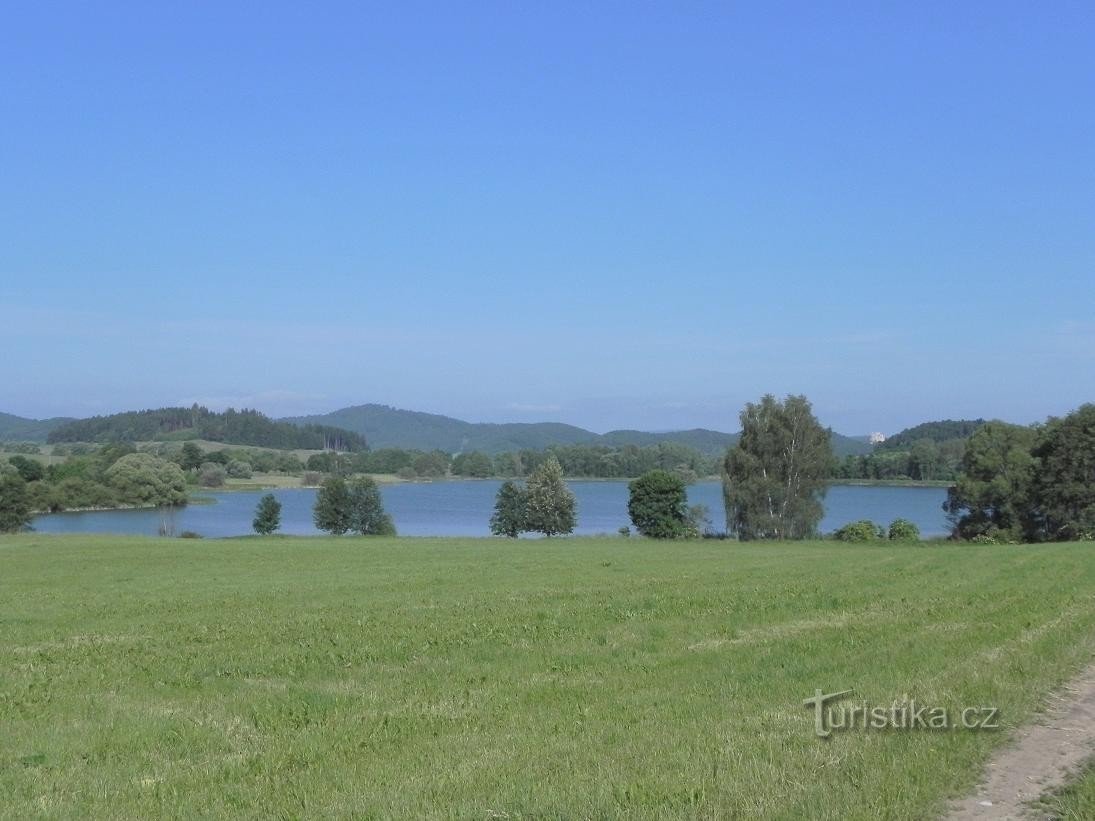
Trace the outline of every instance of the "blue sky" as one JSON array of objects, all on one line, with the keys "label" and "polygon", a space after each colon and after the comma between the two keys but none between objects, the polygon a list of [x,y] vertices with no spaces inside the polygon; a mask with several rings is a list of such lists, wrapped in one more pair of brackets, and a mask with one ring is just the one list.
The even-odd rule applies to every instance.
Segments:
[{"label": "blue sky", "polygon": [[10,5],[0,28],[0,346],[0,410],[31,416],[79,415],[191,401],[255,406],[277,416],[374,401],[488,421],[561,420],[596,428],[736,427],[740,406],[766,392],[808,394],[823,422],[843,432],[887,431],[933,418],[984,416],[1029,423],[1095,399],[1095,11],[1091,3],[396,3],[41,3]]}]

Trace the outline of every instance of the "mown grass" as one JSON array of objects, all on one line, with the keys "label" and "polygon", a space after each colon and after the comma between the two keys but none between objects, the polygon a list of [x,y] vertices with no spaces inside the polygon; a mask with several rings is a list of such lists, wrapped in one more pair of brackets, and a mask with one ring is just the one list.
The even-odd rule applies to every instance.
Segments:
[{"label": "mown grass", "polygon": [[[1095,555],[1090,544],[1025,547],[742,545],[724,542],[657,543],[609,538],[536,541],[287,538],[199,541],[27,535],[0,539],[0,811],[11,816],[328,816],[496,818],[699,817],[924,818],[973,785],[988,754],[1095,651]],[[848,731],[821,742],[801,701],[815,691],[855,688],[856,697],[881,706],[908,696],[934,706],[996,705],[1002,710],[1003,732]]]}]

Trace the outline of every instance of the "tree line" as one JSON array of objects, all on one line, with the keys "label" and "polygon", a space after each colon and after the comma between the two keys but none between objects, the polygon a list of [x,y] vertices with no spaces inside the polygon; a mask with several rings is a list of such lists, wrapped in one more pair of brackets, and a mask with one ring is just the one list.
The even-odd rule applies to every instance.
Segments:
[{"label": "tree line", "polygon": [[365,450],[365,438],[359,434],[330,426],[316,425],[297,426],[291,423],[274,421],[257,410],[248,409],[236,410],[231,408],[220,414],[196,404],[189,408],[177,407],[128,412],[71,421],[51,431],[46,440],[50,443],[74,443],[143,442],[168,439],[198,439],[257,447],[284,449],[327,449],[350,452]]},{"label": "tree line", "polygon": [[648,446],[562,445],[540,450],[527,449],[491,455],[476,450],[453,455],[441,450],[426,451],[385,448],[354,453],[318,453],[308,457],[305,468],[310,471],[347,476],[356,473],[393,475],[406,479],[452,476],[471,478],[526,478],[552,458],[559,463],[565,475],[572,478],[631,478],[656,469],[677,473],[687,481],[718,474],[720,458],[707,456],[695,449],[678,443],[664,442]]}]

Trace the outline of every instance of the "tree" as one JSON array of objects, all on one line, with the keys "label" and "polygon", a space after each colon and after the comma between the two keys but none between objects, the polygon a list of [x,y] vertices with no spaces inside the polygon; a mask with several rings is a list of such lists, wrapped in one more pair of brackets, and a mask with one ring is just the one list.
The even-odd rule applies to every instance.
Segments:
[{"label": "tree", "polygon": [[236,459],[231,459],[226,466],[227,475],[233,478],[249,479],[252,478],[253,470],[250,463]]},{"label": "tree", "polygon": [[319,489],[313,511],[313,520],[317,529],[336,535],[344,535],[351,528],[351,500],[346,481],[338,476],[326,479]]},{"label": "tree", "polygon": [[273,495],[268,493],[261,498],[257,506],[253,526],[255,532],[261,535],[270,535],[280,528],[280,517],[282,505]]},{"label": "tree", "polygon": [[419,477],[440,477],[446,475],[449,469],[450,462],[448,454],[442,451],[436,450],[418,455],[413,461],[412,466]]},{"label": "tree", "polygon": [[197,471],[205,459],[203,452],[200,446],[193,442],[185,442],[182,447],[177,459],[180,466],[184,471]]},{"label": "tree", "polygon": [[31,482],[38,481],[44,478],[45,474],[45,470],[41,463],[36,460],[30,459],[21,455],[15,455],[8,459],[9,464],[16,469],[25,482]]},{"label": "tree", "polygon": [[385,512],[381,496],[376,482],[371,477],[358,477],[350,482],[348,489],[350,508],[349,530],[362,535],[396,535],[394,524],[390,516]]},{"label": "tree", "polygon": [[576,499],[564,482],[561,465],[554,456],[550,456],[528,477],[526,491],[526,507],[525,530],[539,532],[549,537],[558,534],[567,534],[572,532],[576,524]]},{"label": "tree", "polygon": [[1034,523],[1031,485],[1034,475],[1035,461],[1032,450],[1037,434],[1035,429],[991,420],[979,427],[967,441],[956,484],[949,489],[943,509],[950,515],[956,537],[966,539],[981,537],[1002,541],[1022,541],[1033,533]]},{"label": "tree", "polygon": [[1086,404],[1062,419],[1051,419],[1033,450],[1037,463],[1033,473],[1032,492],[1038,536],[1053,540],[1095,539],[1095,404]]},{"label": "tree", "polygon": [[740,416],[742,431],[738,442],[726,455],[723,468],[723,489],[728,531],[743,540],[762,539],[800,539],[812,536],[823,514],[822,501],[833,462],[829,431],[819,424],[805,396],[788,396],[782,404],[771,395],[765,395],[759,404],[748,403]]},{"label": "tree", "polygon": [[187,499],[185,476],[177,464],[146,453],[131,453],[120,458],[105,471],[104,476],[107,484],[115,490],[120,503],[124,504],[148,506],[167,506],[186,505]]},{"label": "tree", "polygon": [[682,538],[690,534],[691,530],[685,482],[678,476],[659,468],[648,472],[629,483],[628,512],[633,524],[640,534],[651,538],[662,539]]},{"label": "tree", "polygon": [[527,501],[525,491],[512,481],[504,481],[498,491],[493,515],[490,520],[491,534],[515,538],[526,528],[526,513]]},{"label": "tree", "polygon": [[466,453],[461,453],[454,457],[452,463],[452,471],[454,475],[460,475],[478,478],[485,478],[491,475],[493,468],[493,461],[489,456],[479,451],[473,451]]},{"label": "tree", "polygon": [[31,501],[25,480],[16,472],[9,472],[5,471],[0,472],[0,533],[8,533],[17,532],[25,528],[31,520]]}]

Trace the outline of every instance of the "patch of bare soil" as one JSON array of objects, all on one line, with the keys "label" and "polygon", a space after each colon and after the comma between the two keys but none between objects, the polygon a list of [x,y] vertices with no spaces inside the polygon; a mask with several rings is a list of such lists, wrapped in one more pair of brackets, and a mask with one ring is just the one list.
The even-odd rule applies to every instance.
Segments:
[{"label": "patch of bare soil", "polygon": [[1091,665],[1053,697],[1046,712],[1034,723],[1020,729],[1011,743],[993,756],[986,769],[983,782],[971,795],[953,803],[946,817],[952,821],[971,821],[975,819],[1026,819],[1043,817],[1029,805],[1046,792],[1063,784],[1095,751],[1095,665]]}]

